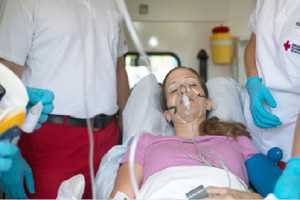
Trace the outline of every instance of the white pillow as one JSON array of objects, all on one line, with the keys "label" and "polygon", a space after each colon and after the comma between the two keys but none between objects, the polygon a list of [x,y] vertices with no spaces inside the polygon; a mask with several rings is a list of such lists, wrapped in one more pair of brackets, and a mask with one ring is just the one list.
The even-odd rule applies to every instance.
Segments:
[{"label": "white pillow", "polygon": [[243,92],[238,82],[230,78],[219,77],[212,79],[207,82],[208,92],[209,90],[209,96],[212,100],[214,105],[212,110],[209,114],[209,118],[215,116],[224,121],[239,122],[245,124],[245,120],[243,111],[242,98]]},{"label": "white pillow", "polygon": [[165,120],[161,106],[161,88],[158,83],[154,75],[150,74],[139,81],[133,89],[127,103],[123,113],[123,144],[127,144],[133,136],[140,133],[147,132],[158,135],[173,135],[173,129],[167,121]]}]

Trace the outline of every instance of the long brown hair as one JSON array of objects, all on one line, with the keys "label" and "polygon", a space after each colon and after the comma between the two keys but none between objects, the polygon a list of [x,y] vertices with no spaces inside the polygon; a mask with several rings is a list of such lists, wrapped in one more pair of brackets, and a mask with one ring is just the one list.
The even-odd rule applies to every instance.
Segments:
[{"label": "long brown hair", "polygon": [[[234,122],[228,122],[220,121],[217,117],[213,117],[209,119],[207,119],[199,125],[199,134],[208,135],[221,135],[235,138],[239,136],[245,136],[249,138],[250,138],[250,135],[246,128],[243,124]],[[175,68],[170,71],[169,71],[164,80],[162,86],[162,106],[163,110],[167,110],[166,100],[166,96],[165,89],[166,81],[169,75],[174,71],[178,69],[185,69],[190,71],[197,76],[201,86],[205,94],[205,95],[207,99],[209,95],[208,90],[206,84],[200,76],[194,69],[186,67],[178,67],[180,68]],[[208,112],[207,111],[206,117],[208,116]]]}]

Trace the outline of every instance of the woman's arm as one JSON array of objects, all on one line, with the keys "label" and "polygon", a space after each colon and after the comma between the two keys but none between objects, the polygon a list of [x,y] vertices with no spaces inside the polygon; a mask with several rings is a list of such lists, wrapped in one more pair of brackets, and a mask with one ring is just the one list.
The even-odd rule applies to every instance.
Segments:
[{"label": "woman's arm", "polygon": [[127,72],[125,66],[125,61],[124,56],[118,58],[117,65],[117,100],[119,108],[119,115],[118,124],[120,129],[122,130],[123,126],[123,119],[122,114],[128,99],[129,95],[129,85]]},{"label": "woman's arm", "polygon": [[255,200],[256,199],[262,199],[262,198],[259,194],[252,192],[246,192],[232,189],[219,187],[209,187],[208,186],[207,191],[209,195],[209,200],[218,199],[234,200],[247,199]]},{"label": "woman's arm", "polygon": [[252,32],[251,37],[245,49],[244,58],[245,65],[245,69],[247,76],[248,77],[255,76],[259,75],[258,74],[256,66],[256,36],[254,32],[253,34]]},{"label": "woman's arm", "polygon": [[[115,198],[113,197],[119,192],[125,193],[130,199],[134,199],[135,197],[135,195],[131,186],[130,176],[129,171],[129,166],[128,162],[126,163],[124,163],[119,169],[118,173],[113,190],[110,196],[110,198]],[[141,165],[137,164],[136,163],[135,170],[136,176],[138,185],[140,185],[142,181],[143,175],[143,169]]]}]

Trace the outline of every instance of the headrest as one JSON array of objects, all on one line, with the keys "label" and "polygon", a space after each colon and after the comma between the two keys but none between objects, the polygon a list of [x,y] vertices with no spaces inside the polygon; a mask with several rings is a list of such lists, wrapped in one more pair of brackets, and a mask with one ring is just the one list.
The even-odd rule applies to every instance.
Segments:
[{"label": "headrest", "polygon": [[161,88],[156,79],[154,75],[150,74],[138,82],[133,89],[123,112],[123,143],[127,143],[134,135],[142,133],[147,132],[159,135],[173,135],[173,129],[167,121],[165,120],[161,106]]},{"label": "headrest", "polygon": [[242,94],[243,92],[238,82],[230,78],[219,77],[210,80],[207,82],[207,86],[209,94],[209,96],[212,100],[214,105],[212,110],[209,114],[209,118],[215,116],[224,121],[239,122],[245,124],[245,120],[243,112],[242,99]]}]

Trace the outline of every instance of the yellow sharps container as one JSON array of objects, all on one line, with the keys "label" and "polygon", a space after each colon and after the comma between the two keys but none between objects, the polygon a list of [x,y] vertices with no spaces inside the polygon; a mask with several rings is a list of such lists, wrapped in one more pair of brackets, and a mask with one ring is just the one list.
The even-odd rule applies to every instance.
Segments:
[{"label": "yellow sharps container", "polygon": [[230,29],[228,27],[224,26],[219,26],[214,28],[213,27],[212,34],[210,37],[211,44],[211,48],[212,60],[214,64],[222,65],[223,64],[228,64],[232,63],[234,54],[234,41],[233,37],[230,33]]}]

